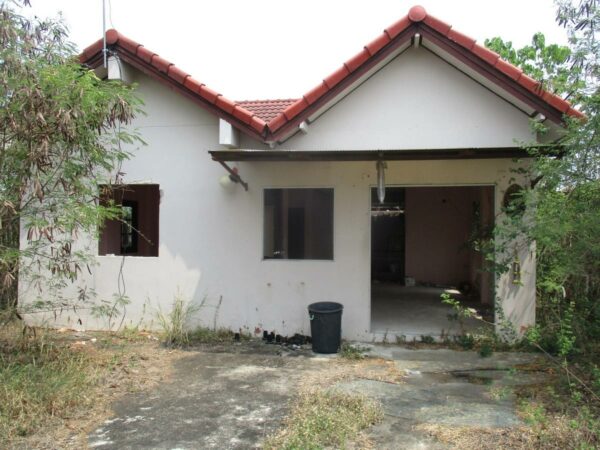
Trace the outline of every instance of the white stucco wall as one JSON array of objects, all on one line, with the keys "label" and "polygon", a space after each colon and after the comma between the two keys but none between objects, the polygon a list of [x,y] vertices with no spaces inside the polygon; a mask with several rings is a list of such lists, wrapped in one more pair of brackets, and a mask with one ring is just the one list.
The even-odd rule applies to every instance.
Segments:
[{"label": "white stucco wall", "polygon": [[534,138],[530,128],[529,117],[428,50],[411,48],[391,62],[311,124],[307,135],[298,134],[284,143],[281,148],[314,150],[397,149],[433,149],[499,147],[515,147],[520,142],[532,142]]},{"label": "white stucco wall", "polygon": [[[225,173],[220,165],[212,161],[206,151],[218,148],[218,119],[187,100],[139,73],[139,93],[145,101],[146,116],[136,119],[136,125],[148,144],[122,165],[126,183],[151,182],[161,186],[159,257],[99,256],[92,276],[84,275],[79,282],[95,290],[99,298],[110,300],[116,291],[121,263],[125,282],[125,293],[131,300],[124,323],[155,327],[157,308],[167,311],[177,293],[194,302],[207,301],[197,320],[207,325],[216,325],[253,332],[256,328],[275,330],[283,335],[309,331],[307,304],[330,299],[344,303],[343,336],[352,339],[370,339],[370,219],[369,190],[375,183],[375,162],[239,163],[240,174],[250,187],[247,193],[238,185],[233,191],[224,190],[218,181]],[[453,74],[443,63],[425,52],[415,55],[416,67],[394,61],[385,76],[374,78],[312,125],[307,136],[296,136],[285,145],[290,148],[437,148],[463,146],[513,146],[513,137],[527,138],[526,118],[508,104],[476,86],[469,97],[464,76]],[[334,187],[334,261],[262,260],[263,232],[263,189],[267,187]],[[496,206],[511,178],[511,160],[466,160],[460,161],[388,162],[387,183],[393,186],[489,184],[496,185]],[[521,304],[531,305],[535,272],[532,259],[523,262],[525,288],[516,289],[500,279],[500,286],[510,286],[510,312],[518,325],[531,323],[532,307],[522,308]],[[58,318],[61,324],[76,326],[81,317],[83,328],[106,328],[106,322],[70,312]],[[21,299],[33,300],[37,294],[22,282]],[[221,303],[216,319],[214,305]],[[446,80],[444,87],[434,84]]]}]

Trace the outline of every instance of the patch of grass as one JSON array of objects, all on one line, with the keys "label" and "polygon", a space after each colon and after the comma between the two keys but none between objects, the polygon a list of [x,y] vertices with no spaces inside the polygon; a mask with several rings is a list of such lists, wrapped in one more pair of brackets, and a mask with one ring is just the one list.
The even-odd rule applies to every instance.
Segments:
[{"label": "patch of grass", "polygon": [[294,449],[313,450],[328,448],[345,448],[347,444],[358,438],[361,432],[370,426],[382,420],[383,412],[380,405],[365,397],[314,389],[302,392],[296,399],[281,431],[277,434],[268,438],[264,444],[265,450],[290,450]]},{"label": "patch of grass", "polygon": [[435,339],[432,336],[428,335],[421,335],[420,337],[420,341],[425,344],[433,344],[435,343]]},{"label": "patch of grass", "polygon": [[466,350],[470,350],[474,348],[475,344],[475,337],[471,334],[461,334],[455,338],[456,343],[463,349]]},{"label": "patch of grass", "polygon": [[[563,448],[590,449],[600,448],[600,403],[580,386],[576,385],[564,374],[558,373],[542,386],[525,386],[518,393],[520,400],[519,413],[529,428],[530,439],[538,444],[538,448],[558,449]],[[584,380],[589,383],[590,379]]]},{"label": "patch of grass", "polygon": [[147,334],[143,334],[140,329],[136,326],[127,326],[126,324],[118,334],[118,338],[119,337],[129,342],[138,342],[147,339]]},{"label": "patch of grass", "polygon": [[[215,330],[205,327],[198,327],[189,333],[189,343],[194,344],[215,344],[220,343],[233,342],[234,338],[234,332],[228,329],[221,328]],[[240,338],[246,340],[250,338],[246,335],[241,333]]]},{"label": "patch of grass", "polygon": [[189,333],[189,323],[193,315],[197,313],[201,306],[188,301],[181,294],[175,296],[170,313],[164,313],[159,309],[157,313],[157,318],[162,331],[161,336],[164,343],[169,346],[179,347],[183,347],[190,344]]},{"label": "patch of grass", "polygon": [[526,423],[530,425],[545,425],[547,422],[547,416],[546,411],[543,405],[534,402],[524,401],[521,404],[521,414]]},{"label": "patch of grass", "polygon": [[478,354],[483,358],[489,357],[493,354],[494,350],[494,344],[492,341],[486,340],[480,343]]},{"label": "patch of grass", "polygon": [[0,442],[8,443],[19,437],[29,436],[54,419],[67,417],[75,406],[84,406],[92,401],[88,393],[95,385],[98,378],[98,372],[91,356],[83,352],[62,345],[58,345],[47,339],[44,334],[31,335],[24,333],[21,325],[3,326],[0,335]]},{"label": "patch of grass", "polygon": [[528,435],[530,441],[536,444],[535,448],[554,449],[572,448],[577,449],[597,449],[600,445],[600,420],[589,407],[583,406],[566,414],[558,414],[549,412],[544,405],[533,401],[525,401],[521,403],[520,412],[525,421],[529,426]]},{"label": "patch of grass", "polygon": [[[235,334],[233,331],[223,328],[211,328],[202,326],[192,329],[190,327],[190,323],[193,317],[204,305],[204,300],[198,304],[189,301],[179,294],[175,296],[171,310],[168,314],[163,313],[160,309],[157,313],[158,322],[162,330],[161,335],[161,341],[166,345],[172,347],[185,347],[196,344],[216,344],[229,342],[233,342]],[[240,332],[240,340],[249,340],[249,335]]]},{"label": "patch of grass", "polygon": [[370,350],[368,347],[357,345],[350,344],[346,342],[343,342],[341,348],[340,354],[342,358],[353,360],[360,360],[366,358],[364,353]]},{"label": "patch of grass", "polygon": [[[462,427],[428,424],[420,424],[417,428],[433,436],[451,448],[493,450],[501,448],[536,450],[560,450],[567,449],[590,450],[600,448],[600,422],[599,407],[592,398],[578,395],[573,386],[563,386],[564,381],[560,374],[553,374],[550,378],[537,385],[525,385],[517,388],[516,393],[519,399],[518,406],[518,413],[524,424],[518,427],[500,428]],[[514,387],[503,387],[490,390],[491,397],[497,400],[501,400],[511,393]],[[514,376],[519,377],[519,371]]]},{"label": "patch of grass", "polygon": [[109,404],[117,398],[129,393],[144,390],[159,383],[165,374],[170,372],[172,361],[182,356],[183,352],[165,350],[147,333],[141,332],[139,337],[109,332],[84,333],[65,329],[58,330],[26,327],[19,320],[0,327],[0,448],[86,448],[88,430],[107,417]]}]

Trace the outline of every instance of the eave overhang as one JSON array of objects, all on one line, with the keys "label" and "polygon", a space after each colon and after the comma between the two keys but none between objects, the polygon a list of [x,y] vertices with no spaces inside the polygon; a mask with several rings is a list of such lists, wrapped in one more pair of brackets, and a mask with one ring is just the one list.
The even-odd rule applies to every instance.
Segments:
[{"label": "eave overhang", "polygon": [[248,149],[208,151],[213,160],[221,162],[240,162],[245,161],[268,162],[333,161],[343,162],[348,161],[373,161],[380,160],[391,161],[426,160],[479,159],[519,159],[531,157],[526,149],[516,147],[504,147],[500,148],[438,149],[408,149],[386,150],[263,150]]}]

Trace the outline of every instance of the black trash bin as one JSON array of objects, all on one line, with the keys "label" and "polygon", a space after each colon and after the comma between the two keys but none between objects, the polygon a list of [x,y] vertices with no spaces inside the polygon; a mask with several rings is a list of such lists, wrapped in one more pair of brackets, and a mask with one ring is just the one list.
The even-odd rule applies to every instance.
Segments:
[{"label": "black trash bin", "polygon": [[339,351],[341,340],[341,321],[343,308],[342,304],[334,302],[318,302],[309,305],[308,307],[311,326],[312,348],[314,352],[323,354],[336,353]]}]

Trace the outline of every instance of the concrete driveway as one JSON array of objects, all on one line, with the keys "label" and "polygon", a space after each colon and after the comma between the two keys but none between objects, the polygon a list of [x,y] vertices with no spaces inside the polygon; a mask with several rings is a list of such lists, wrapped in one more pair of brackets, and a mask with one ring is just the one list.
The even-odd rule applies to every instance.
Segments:
[{"label": "concrete driveway", "polygon": [[[309,351],[292,352],[257,341],[248,343],[195,350],[177,362],[171,382],[162,385],[150,392],[128,396],[114,405],[114,416],[106,421],[89,435],[89,447],[103,449],[257,449],[267,435],[277,430],[287,412],[287,404],[304,378],[324,373],[341,363],[337,358],[316,357]],[[439,448],[443,446],[417,430],[415,426],[425,423],[437,423],[464,426],[510,427],[520,424],[514,410],[514,396],[510,388],[516,384],[539,382],[540,378],[534,375],[518,376],[509,368],[532,361],[533,355],[511,353],[494,355],[485,359],[472,352],[460,352],[449,350],[414,350],[391,346],[373,346],[371,354],[391,360],[407,376],[400,384],[350,376],[329,388],[365,394],[381,401],[386,414],[384,421],[369,431],[376,448],[388,449]],[[499,396],[494,394],[498,390],[506,392]]]}]

